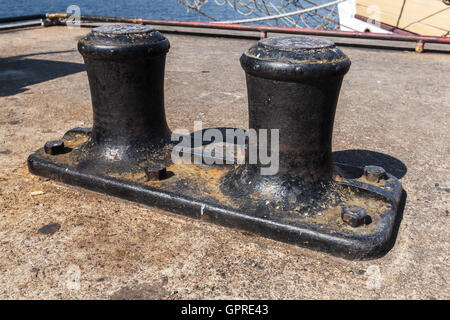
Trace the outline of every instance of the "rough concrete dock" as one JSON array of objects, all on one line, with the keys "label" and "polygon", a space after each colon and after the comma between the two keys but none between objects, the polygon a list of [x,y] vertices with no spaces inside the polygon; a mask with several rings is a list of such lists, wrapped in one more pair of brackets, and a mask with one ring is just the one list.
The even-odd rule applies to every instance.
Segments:
[{"label": "rough concrete dock", "polygon": [[[112,298],[177,299],[258,298],[273,299],[401,299],[450,299],[450,162],[450,92],[449,88],[450,54],[343,47],[352,60],[352,66],[344,81],[338,106],[334,134],[335,159],[360,165],[371,164],[381,165],[401,180],[406,194],[405,207],[394,248],[381,259],[366,261],[349,261],[231,229],[203,222],[37,177],[28,172],[26,161],[29,154],[49,140],[59,139],[68,129],[79,126],[91,126],[92,120],[89,87],[81,56],[76,49],[77,41],[88,32],[89,28],[69,29],[62,26],[0,32],[0,299],[107,299]],[[239,64],[239,56],[256,40],[167,34],[171,44],[166,67],[166,112],[170,128],[193,129],[193,120],[202,120],[205,126],[247,127],[248,116],[244,73]],[[52,223],[56,225],[40,229]]]}]

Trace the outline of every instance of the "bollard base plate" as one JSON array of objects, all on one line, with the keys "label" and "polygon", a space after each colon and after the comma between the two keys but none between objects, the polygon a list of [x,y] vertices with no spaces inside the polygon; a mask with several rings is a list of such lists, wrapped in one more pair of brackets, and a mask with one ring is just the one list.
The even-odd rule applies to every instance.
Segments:
[{"label": "bollard base plate", "polygon": [[[348,192],[349,196],[338,206],[324,207],[315,214],[306,216],[299,212],[284,210],[268,204],[266,200],[246,195],[241,197],[224,193],[221,187],[224,178],[231,170],[235,169],[235,165],[206,167],[193,164],[178,164],[167,167],[164,179],[145,180],[146,172],[118,175],[98,174],[78,167],[71,153],[88,141],[90,133],[89,129],[75,128],[64,135],[63,140],[68,152],[55,155],[47,154],[43,147],[29,156],[28,165],[31,173],[80,187],[167,210],[187,216],[219,224],[225,226],[241,229],[273,239],[325,252],[349,259],[373,259],[384,255],[393,246],[394,231],[397,220],[403,190],[400,183],[394,176],[387,174],[386,179],[380,182],[371,182],[366,179],[362,168],[335,163],[335,167],[339,174],[335,178],[335,182]],[[342,207],[355,205],[364,208],[370,217],[370,223],[355,227],[344,222],[342,218]]]}]

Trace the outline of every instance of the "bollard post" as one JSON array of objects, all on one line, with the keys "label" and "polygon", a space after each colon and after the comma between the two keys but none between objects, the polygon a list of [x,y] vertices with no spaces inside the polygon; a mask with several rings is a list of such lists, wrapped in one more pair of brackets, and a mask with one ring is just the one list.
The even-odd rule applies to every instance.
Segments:
[{"label": "bollard post", "polygon": [[168,40],[160,33],[150,26],[136,25],[108,25],[92,29],[94,30],[78,42],[78,48],[84,59],[88,76],[91,94],[93,111],[93,125],[90,140],[78,155],[83,166],[96,171],[108,166],[108,170],[120,173],[136,171],[138,166],[147,167],[149,163],[167,163],[168,154],[164,155],[163,149],[170,141],[170,132],[166,120],[164,106],[164,81],[165,59],[170,46]]},{"label": "bollard post", "polygon": [[[332,135],[335,112],[342,81],[350,66],[350,59],[330,41],[308,37],[275,37],[261,40],[242,55],[240,60],[246,75],[249,116],[249,128],[256,130],[278,130],[279,169],[274,175],[266,175],[262,173],[263,163],[248,164],[237,169],[228,176],[224,191],[233,192],[237,190],[242,193],[257,193],[263,195],[267,202],[287,210],[296,210],[305,215],[313,215],[325,206],[340,203],[341,193],[337,190],[333,179],[334,169],[332,163]],[[260,154],[260,141],[254,149]],[[248,185],[239,183],[239,181],[249,181]],[[274,146],[269,140],[267,146]]]}]

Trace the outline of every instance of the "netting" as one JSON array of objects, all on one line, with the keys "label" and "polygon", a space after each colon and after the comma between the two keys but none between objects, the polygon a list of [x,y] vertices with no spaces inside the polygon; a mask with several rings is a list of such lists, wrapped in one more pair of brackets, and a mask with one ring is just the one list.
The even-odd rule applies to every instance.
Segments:
[{"label": "netting", "polygon": [[335,29],[339,28],[339,19],[337,5],[340,1],[333,1],[329,5],[325,2],[317,3],[311,0],[176,0],[180,3],[186,6],[187,10],[193,10],[212,21],[219,20],[206,10],[212,6],[218,6],[234,10],[244,19],[240,19],[226,22],[231,23],[254,23],[277,26],[298,27],[320,29]]}]

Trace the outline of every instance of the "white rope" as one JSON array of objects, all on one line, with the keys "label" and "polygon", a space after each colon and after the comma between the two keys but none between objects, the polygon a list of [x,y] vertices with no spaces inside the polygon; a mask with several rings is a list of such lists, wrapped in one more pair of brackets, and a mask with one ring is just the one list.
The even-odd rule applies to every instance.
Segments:
[{"label": "white rope", "polygon": [[335,1],[313,7],[293,12],[276,15],[262,17],[247,19],[239,20],[219,21],[215,21],[211,23],[230,24],[235,24],[251,22],[263,21],[266,20],[277,19],[301,14],[320,9],[326,7],[330,6],[335,5],[348,0],[337,0]]}]

